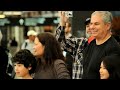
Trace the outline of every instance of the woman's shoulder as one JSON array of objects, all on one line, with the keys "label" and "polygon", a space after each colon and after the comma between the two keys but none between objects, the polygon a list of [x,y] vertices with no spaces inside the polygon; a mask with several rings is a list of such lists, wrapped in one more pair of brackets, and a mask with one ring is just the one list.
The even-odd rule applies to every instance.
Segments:
[{"label": "woman's shoulder", "polygon": [[64,66],[65,67],[66,66],[65,61],[61,60],[62,59],[58,59],[54,61],[54,66],[56,69]]},{"label": "woman's shoulder", "polygon": [[54,64],[64,63],[66,62],[60,59],[56,59],[54,62]]}]

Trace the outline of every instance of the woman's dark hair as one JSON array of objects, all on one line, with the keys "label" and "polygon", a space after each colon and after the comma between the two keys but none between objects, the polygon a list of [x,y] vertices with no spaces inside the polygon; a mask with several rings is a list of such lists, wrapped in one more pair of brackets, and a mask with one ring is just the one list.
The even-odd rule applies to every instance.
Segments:
[{"label": "woman's dark hair", "polygon": [[108,71],[110,76],[109,79],[120,79],[120,56],[116,55],[112,55],[110,56],[106,56],[101,60],[103,60],[103,64]]},{"label": "woman's dark hair", "polygon": [[43,45],[45,46],[44,55],[43,56],[45,60],[46,64],[51,65],[55,60],[59,59],[64,60],[64,55],[63,57],[62,51],[60,45],[60,43],[58,42],[53,34],[49,32],[44,32],[46,33],[41,33],[37,35],[37,36],[39,40],[42,44]]},{"label": "woman's dark hair", "polygon": [[36,60],[34,56],[30,51],[26,49],[21,49],[23,50],[18,51],[12,59],[13,63],[23,64],[26,68],[31,67],[32,67],[30,71],[29,72],[30,74],[34,73],[34,72],[36,68],[37,64]]}]

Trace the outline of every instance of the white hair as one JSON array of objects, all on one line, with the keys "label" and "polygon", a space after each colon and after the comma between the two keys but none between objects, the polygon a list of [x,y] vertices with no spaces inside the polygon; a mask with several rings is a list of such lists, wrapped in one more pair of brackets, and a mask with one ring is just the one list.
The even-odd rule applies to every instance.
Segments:
[{"label": "white hair", "polygon": [[102,17],[104,22],[107,23],[112,23],[113,17],[111,12],[107,11],[96,11],[92,13],[92,15],[96,14],[100,14]]}]

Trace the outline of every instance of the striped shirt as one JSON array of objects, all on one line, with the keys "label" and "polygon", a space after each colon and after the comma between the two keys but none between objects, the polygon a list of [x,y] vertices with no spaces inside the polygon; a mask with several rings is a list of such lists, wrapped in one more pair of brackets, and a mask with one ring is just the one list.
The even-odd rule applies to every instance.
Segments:
[{"label": "striped shirt", "polygon": [[72,71],[72,79],[81,79],[82,78],[83,70],[82,59],[83,61],[83,56],[82,52],[85,47],[86,47],[87,43],[87,38],[82,37],[80,38],[75,38],[77,37],[71,38],[66,39],[65,36],[65,32],[64,31],[65,27],[63,26],[58,26],[57,30],[56,31],[56,35],[55,33],[56,38],[61,44],[62,51],[63,50],[69,52],[72,56],[74,60],[73,63],[73,64],[72,68],[73,66]]}]

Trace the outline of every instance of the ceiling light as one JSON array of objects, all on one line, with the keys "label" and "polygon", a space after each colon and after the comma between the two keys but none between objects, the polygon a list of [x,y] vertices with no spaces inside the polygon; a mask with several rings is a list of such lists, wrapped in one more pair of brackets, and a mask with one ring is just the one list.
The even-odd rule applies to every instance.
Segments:
[{"label": "ceiling light", "polygon": [[0,18],[5,18],[5,15],[0,15]]}]

